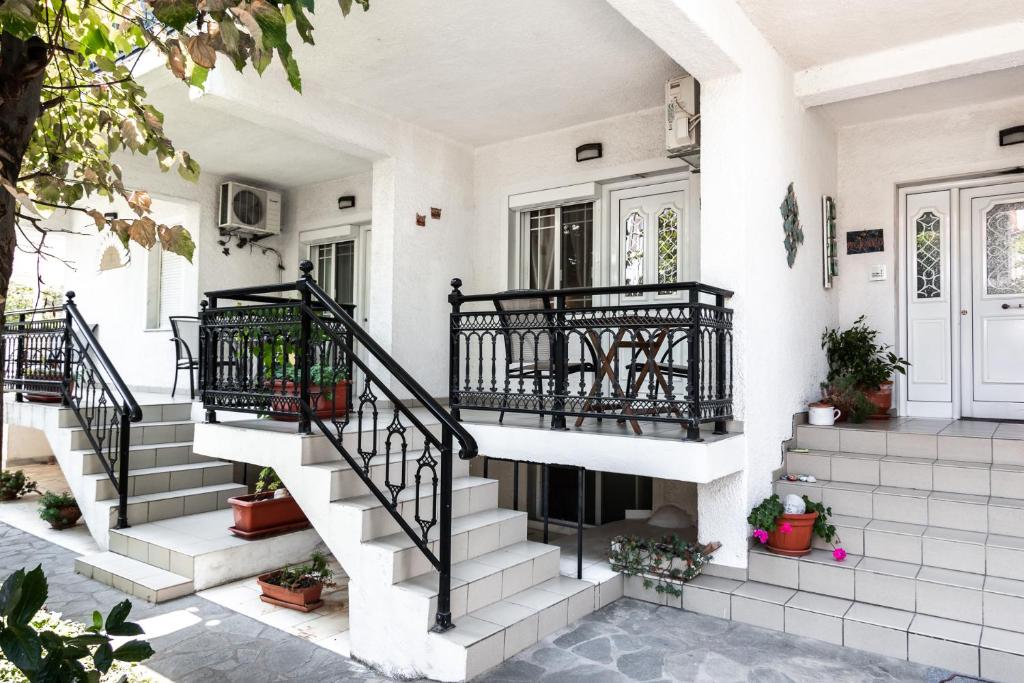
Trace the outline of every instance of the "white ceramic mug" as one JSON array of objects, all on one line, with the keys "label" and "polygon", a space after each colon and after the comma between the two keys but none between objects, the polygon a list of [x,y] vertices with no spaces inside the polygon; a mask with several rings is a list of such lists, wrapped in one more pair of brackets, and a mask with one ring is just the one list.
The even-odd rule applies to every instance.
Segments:
[{"label": "white ceramic mug", "polygon": [[841,411],[833,406],[825,404],[811,404],[809,407],[809,424],[819,426],[832,426],[841,415]]}]

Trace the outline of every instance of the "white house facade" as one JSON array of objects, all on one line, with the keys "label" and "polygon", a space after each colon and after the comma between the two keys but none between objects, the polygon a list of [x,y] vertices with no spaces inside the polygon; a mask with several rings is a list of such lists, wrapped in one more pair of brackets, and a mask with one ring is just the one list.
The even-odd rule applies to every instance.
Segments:
[{"label": "white house facade", "polygon": [[[204,168],[196,184],[158,172],[149,158],[124,158],[125,181],[151,192],[157,219],[187,226],[197,245],[193,261],[108,240],[85,214],[55,216],[61,253],[77,270],[48,267],[47,286],[76,293],[65,311],[6,324],[4,467],[53,454],[77,499],[100,552],[78,559],[77,570],[148,600],[163,601],[274,569],[324,543],[349,578],[349,653],[391,675],[468,681],[585,614],[627,595],[996,680],[1015,680],[1024,664],[1024,531],[1024,230],[1024,107],[1024,8],[1012,1],[990,0],[969,11],[955,2],[769,2],[765,0],[559,0],[524,5],[459,1],[439,6],[385,3],[346,18],[318,15],[318,46],[295,48],[304,76],[300,95],[272,68],[262,77],[218,67],[201,91],[185,89],[157,64],[141,77],[172,138]],[[848,327],[861,316],[910,367],[896,379],[889,419],[833,426],[808,425],[808,404],[819,399],[830,367],[820,342],[825,328]],[[718,545],[712,562],[674,598],[649,591],[602,560],[584,565],[583,541],[634,532],[667,505],[688,541]],[[827,544],[800,558],[765,553],[751,537],[748,512],[771,493],[805,495],[830,507],[847,559],[835,562]],[[247,492],[260,468],[273,467],[312,527],[244,543],[227,531],[191,544],[194,521],[230,519],[227,499]],[[16,363],[28,334],[81,355],[85,373],[38,384]],[[348,402],[328,403],[313,374],[335,365],[347,368]],[[783,220],[791,187],[803,236],[788,250]],[[99,382],[118,409],[116,424],[82,389]],[[580,542],[557,543],[556,523],[582,533]],[[52,405],[20,400],[33,392],[57,392]],[[183,337],[170,318],[198,318]]]}]

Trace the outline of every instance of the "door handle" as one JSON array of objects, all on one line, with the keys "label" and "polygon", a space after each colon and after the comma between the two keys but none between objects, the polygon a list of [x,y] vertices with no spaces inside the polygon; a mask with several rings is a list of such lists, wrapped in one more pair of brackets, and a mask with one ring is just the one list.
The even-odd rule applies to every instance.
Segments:
[{"label": "door handle", "polygon": [[1018,304],[1011,306],[1011,304],[1005,303],[1003,303],[1001,307],[1004,311],[1005,310],[1012,308],[1024,308],[1024,304]]}]

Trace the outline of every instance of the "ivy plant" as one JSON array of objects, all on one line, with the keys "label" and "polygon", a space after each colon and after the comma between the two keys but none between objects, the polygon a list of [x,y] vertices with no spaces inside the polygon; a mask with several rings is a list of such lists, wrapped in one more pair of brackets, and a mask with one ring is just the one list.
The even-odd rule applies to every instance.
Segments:
[{"label": "ivy plant", "polygon": [[99,611],[93,611],[92,622],[81,634],[69,634],[66,630],[51,628],[52,620],[37,618],[48,595],[48,583],[40,565],[30,571],[19,569],[9,576],[0,587],[0,649],[5,657],[31,683],[98,683],[116,662],[141,662],[155,654],[149,643],[143,640],[132,639],[114,648],[113,637],[130,637],[144,634],[139,624],[127,621],[132,605],[127,599],[114,607],[105,619]]},{"label": "ivy plant", "polygon": [[757,506],[752,509],[748,516],[747,521],[749,525],[755,529],[762,529],[766,531],[775,531],[777,527],[777,521],[785,512],[783,504],[777,494],[772,494],[770,497],[766,498]]},{"label": "ivy plant", "polygon": [[653,589],[658,593],[677,597],[681,595],[680,584],[690,581],[701,573],[703,569],[713,558],[713,554],[720,545],[716,543],[706,545],[682,541],[677,534],[659,539],[646,538],[635,536],[618,536],[611,540],[610,564],[612,569],[626,575],[642,577],[644,589]]}]

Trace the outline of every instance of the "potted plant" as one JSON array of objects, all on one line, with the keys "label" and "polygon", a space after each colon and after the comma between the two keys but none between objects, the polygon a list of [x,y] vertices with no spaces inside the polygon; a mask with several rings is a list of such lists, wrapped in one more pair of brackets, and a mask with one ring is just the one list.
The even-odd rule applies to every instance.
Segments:
[{"label": "potted plant", "polygon": [[835,526],[829,523],[831,509],[818,502],[811,501],[806,495],[802,497],[803,513],[787,513],[785,507],[777,494],[773,494],[751,510],[747,520],[754,530],[752,536],[760,543],[767,546],[769,551],[786,556],[801,556],[810,552],[812,539],[815,534],[833,547],[833,555],[838,562],[846,557],[846,551],[832,543],[839,540]]},{"label": "potted plant", "polygon": [[888,346],[877,342],[878,331],[867,325],[863,314],[846,330],[827,328],[822,335],[821,344],[826,353],[829,367],[826,383],[826,395],[843,400],[854,400],[854,404],[843,404],[844,412],[856,416],[856,403],[864,404],[855,394],[859,394],[875,408],[869,416],[875,418],[887,418],[892,402],[892,378],[895,373],[905,374],[910,362],[890,351]]},{"label": "potted plant", "polygon": [[52,528],[59,530],[70,528],[76,524],[82,513],[73,495],[67,491],[60,493],[46,491],[39,500],[39,517],[49,523]]},{"label": "potted plant", "polygon": [[[348,407],[349,385],[347,367],[319,363],[310,366],[310,392],[314,413],[323,420],[346,414]],[[294,364],[277,370],[271,388],[274,395],[271,399],[271,409],[278,413],[271,418],[282,421],[296,421],[299,415],[281,415],[280,413],[293,411],[299,394],[300,369]]]},{"label": "potted plant", "polygon": [[612,539],[609,560],[612,570],[631,576],[641,577],[643,587],[648,590],[653,588],[656,593],[680,597],[682,584],[699,576],[706,565],[713,559],[713,554],[721,547],[717,541],[707,544],[683,541],[676,533],[659,539],[636,536],[617,536]]},{"label": "potted plant", "polygon": [[333,572],[328,566],[326,558],[321,552],[314,552],[309,563],[296,566],[288,566],[283,569],[261,575],[256,579],[262,591],[261,600],[267,603],[304,612],[309,612],[316,609],[322,605],[321,595],[324,587],[333,585]]},{"label": "potted plant", "polygon": [[309,527],[308,520],[295,500],[291,497],[273,468],[266,467],[261,470],[253,494],[234,497],[227,499],[232,506],[234,525],[228,529],[235,535],[247,539],[254,539],[280,533]]},{"label": "potted plant", "polygon": [[0,471],[0,501],[10,501],[15,500],[31,492],[38,492],[37,486],[36,482],[28,480],[22,470],[12,471],[8,470]]}]

